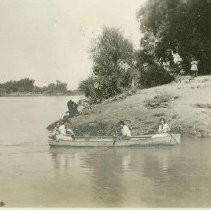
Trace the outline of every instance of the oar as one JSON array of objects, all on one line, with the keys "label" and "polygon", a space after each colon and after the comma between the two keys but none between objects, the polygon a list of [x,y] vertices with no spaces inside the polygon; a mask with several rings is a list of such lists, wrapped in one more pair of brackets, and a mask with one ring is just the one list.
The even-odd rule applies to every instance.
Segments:
[{"label": "oar", "polygon": [[176,144],[180,144],[179,143],[174,137],[171,133],[166,133],[170,135],[173,140],[174,140]]},{"label": "oar", "polygon": [[117,138],[117,131],[115,129],[115,137],[113,143],[113,147],[115,145]]},{"label": "oar", "polygon": [[178,144],[179,144],[177,140],[175,139],[171,133],[168,133],[173,139],[177,145]]},{"label": "oar", "polygon": [[177,140],[175,139],[171,133],[168,133],[175,142],[177,144],[179,144]]},{"label": "oar", "polygon": [[116,141],[116,137],[115,137],[113,142],[113,146],[114,146]]}]

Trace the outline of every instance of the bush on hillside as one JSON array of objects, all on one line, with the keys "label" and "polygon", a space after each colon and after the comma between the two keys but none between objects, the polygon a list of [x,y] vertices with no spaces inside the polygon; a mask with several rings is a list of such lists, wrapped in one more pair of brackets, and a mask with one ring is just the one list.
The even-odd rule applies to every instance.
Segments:
[{"label": "bush on hillside", "polygon": [[173,76],[166,70],[162,67],[162,66],[151,53],[145,50],[140,50],[138,54],[137,61],[137,68],[139,71],[139,75],[140,73],[138,80],[139,87],[144,88],[152,87],[169,83],[174,80],[174,76]]},{"label": "bush on hillside", "polygon": [[144,106],[149,109],[163,108],[167,108],[172,100],[177,98],[178,97],[173,97],[172,95],[164,93],[154,96],[152,99],[146,99],[144,102]]},{"label": "bush on hillside", "polygon": [[152,87],[169,83],[174,80],[174,77],[171,75],[165,70],[160,66],[156,64],[146,64],[146,66],[143,66],[141,70],[141,75],[139,79],[139,86],[142,87],[146,88],[148,87]]}]

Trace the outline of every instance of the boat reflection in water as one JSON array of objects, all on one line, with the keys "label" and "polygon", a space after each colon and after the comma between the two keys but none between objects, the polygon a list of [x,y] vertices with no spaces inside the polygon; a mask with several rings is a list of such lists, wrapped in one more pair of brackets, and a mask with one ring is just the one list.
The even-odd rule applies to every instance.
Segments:
[{"label": "boat reflection in water", "polygon": [[[69,148],[60,148],[52,147],[50,150],[56,177],[60,180],[64,178],[68,179],[70,185],[76,181],[79,181],[78,186],[79,194],[83,194],[83,191],[86,187],[86,198],[89,199],[85,202],[90,202],[89,206],[98,207],[121,207],[125,206],[138,207],[157,206],[157,202],[165,203],[169,198],[166,187],[173,178],[171,168],[173,167],[172,163],[172,149],[175,156],[179,156],[180,148],[168,148],[162,147],[154,148],[150,147],[146,148]],[[80,201],[79,207],[83,207],[83,202]],[[74,196],[70,196],[70,199],[74,199]]]},{"label": "boat reflection in water", "polygon": [[[66,183],[61,186],[67,187],[66,193],[68,198],[68,206],[87,207],[211,207],[210,195],[211,191],[211,146],[208,141],[201,142],[198,140],[188,139],[179,146],[171,147],[141,147],[119,148],[51,148],[50,151],[52,158],[57,183]],[[77,200],[78,197],[82,198]]]},{"label": "boat reflection in water", "polygon": [[[92,196],[91,200],[93,200],[93,206],[116,206],[121,205],[123,188],[123,184],[121,178],[124,172],[124,169],[128,168],[130,163],[130,156],[128,153],[115,151],[117,150],[113,148],[110,149],[106,148],[51,148],[50,151],[55,169],[56,176],[66,175],[70,175],[71,179],[75,178],[71,176],[77,171],[77,176],[80,177],[81,176],[86,179],[85,183],[84,180],[80,180],[81,183],[87,184],[87,189],[89,186],[89,196]],[[90,187],[86,182],[88,180],[89,184],[91,183]]]},{"label": "boat reflection in water", "polygon": [[71,168],[79,168],[81,164],[80,163],[80,158],[77,153],[66,149],[60,148],[50,148],[50,151],[54,168],[57,175],[61,174],[65,174],[67,175],[71,173]]}]

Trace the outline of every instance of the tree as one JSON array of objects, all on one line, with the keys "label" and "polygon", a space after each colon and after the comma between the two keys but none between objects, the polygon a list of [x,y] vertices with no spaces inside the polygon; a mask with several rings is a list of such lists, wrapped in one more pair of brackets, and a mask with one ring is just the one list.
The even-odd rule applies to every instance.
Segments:
[{"label": "tree", "polygon": [[56,80],[56,83],[51,83],[45,88],[45,92],[47,92],[47,93],[52,95],[55,94],[65,94],[67,91],[67,83],[64,83],[58,80]]},{"label": "tree", "polygon": [[[89,78],[80,82],[79,86],[79,90],[85,93],[85,96],[91,99],[91,103],[96,103],[98,99],[97,96],[97,90],[94,88],[96,88],[95,86],[96,80],[95,82],[94,76],[90,76]],[[100,97],[99,95],[98,97]]]},{"label": "tree", "polygon": [[6,93],[17,92],[32,92],[34,89],[34,84],[35,80],[34,79],[24,78],[25,79],[21,79],[17,81],[10,81],[0,84],[0,87],[4,88],[6,91]]},{"label": "tree", "polygon": [[191,57],[200,60],[200,73],[202,74],[211,73],[211,29],[210,25],[211,19],[211,2],[207,0],[148,0],[147,4],[140,9],[138,16],[140,20],[140,27],[143,32],[151,33],[155,36],[156,40],[154,43],[154,52],[156,57],[162,61],[168,62],[169,61],[172,66],[173,64],[173,53],[178,53],[182,60],[182,65],[186,72],[190,69],[190,63]]},{"label": "tree", "polygon": [[14,82],[14,88],[18,90],[16,91],[25,92],[23,91],[28,92],[32,92],[34,88],[34,84],[35,80],[33,79],[25,78],[23,79],[22,79],[18,81]]},{"label": "tree", "polygon": [[5,95],[6,95],[6,89],[1,87],[0,88],[0,96]]},{"label": "tree", "polygon": [[[91,50],[91,58],[93,62],[93,73],[95,77],[94,80],[95,86],[94,91],[97,98],[108,98],[113,96],[122,92],[124,88],[130,87],[132,80],[132,74],[130,74],[130,70],[133,69],[134,53],[133,46],[131,42],[127,39],[123,37],[122,33],[116,28],[110,28],[104,27],[102,33],[93,43]],[[91,79],[90,77],[88,83],[90,86]]]}]

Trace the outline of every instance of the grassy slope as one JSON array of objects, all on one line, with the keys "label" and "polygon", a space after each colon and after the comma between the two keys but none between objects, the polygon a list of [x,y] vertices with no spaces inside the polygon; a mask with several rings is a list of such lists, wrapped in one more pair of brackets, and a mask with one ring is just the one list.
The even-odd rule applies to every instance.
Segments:
[{"label": "grassy slope", "polygon": [[[115,132],[115,126],[121,118],[127,120],[129,126],[132,130],[132,134],[135,135],[143,133],[151,133],[157,130],[159,118],[164,117],[170,125],[173,131],[198,136],[205,136],[211,133],[211,108],[204,108],[194,107],[198,104],[211,104],[211,76],[205,76],[203,77],[199,77],[194,80],[189,81],[184,79],[181,83],[174,82],[170,84],[138,91],[135,95],[127,97],[127,98],[105,104],[99,104],[92,108],[88,112],[73,119],[69,120],[69,126],[73,128],[77,135],[82,135],[86,134],[93,135],[113,135]],[[166,95],[177,96],[178,98],[170,102],[167,108],[148,109],[144,105],[146,99],[151,99],[155,96],[160,94],[165,96]]]}]

